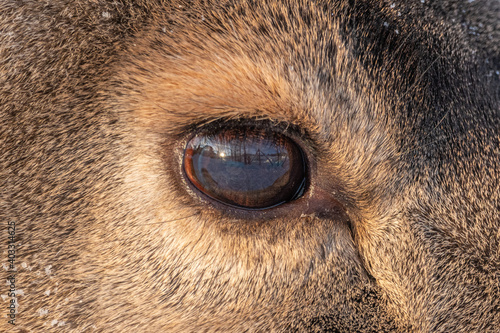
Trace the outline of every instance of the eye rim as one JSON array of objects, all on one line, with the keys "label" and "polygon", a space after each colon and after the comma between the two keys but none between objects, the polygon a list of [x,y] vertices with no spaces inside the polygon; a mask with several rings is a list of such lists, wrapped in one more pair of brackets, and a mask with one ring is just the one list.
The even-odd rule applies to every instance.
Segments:
[{"label": "eye rim", "polygon": [[[267,119],[246,118],[230,119],[223,118],[210,121],[204,124],[196,125],[192,125],[186,128],[184,133],[188,132],[181,144],[180,149],[180,169],[184,186],[188,188],[191,196],[198,202],[209,205],[221,213],[239,219],[246,219],[251,220],[263,218],[276,217],[282,210],[287,211],[290,209],[290,205],[304,201],[309,194],[311,182],[311,167],[312,169],[311,149],[306,143],[309,138],[305,131],[298,126],[285,122],[278,122]],[[270,134],[282,136],[296,145],[301,155],[304,170],[303,171],[304,178],[291,200],[279,203],[263,208],[252,208],[229,204],[208,195],[195,186],[188,176],[184,166],[184,156],[187,145],[194,137],[201,135],[214,135],[225,130],[237,130],[243,128],[248,131],[253,131],[266,132]]]}]

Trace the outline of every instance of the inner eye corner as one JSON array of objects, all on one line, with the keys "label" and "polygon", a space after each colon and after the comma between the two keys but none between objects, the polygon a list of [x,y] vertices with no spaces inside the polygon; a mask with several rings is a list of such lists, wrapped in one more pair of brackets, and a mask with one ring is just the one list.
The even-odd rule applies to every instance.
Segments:
[{"label": "inner eye corner", "polygon": [[182,162],[183,173],[187,181],[205,197],[232,208],[248,210],[263,210],[273,208],[295,200],[304,195],[308,182],[307,157],[300,145],[288,135],[280,130],[257,126],[214,126],[209,130],[205,129],[197,132],[187,141],[184,151]]}]

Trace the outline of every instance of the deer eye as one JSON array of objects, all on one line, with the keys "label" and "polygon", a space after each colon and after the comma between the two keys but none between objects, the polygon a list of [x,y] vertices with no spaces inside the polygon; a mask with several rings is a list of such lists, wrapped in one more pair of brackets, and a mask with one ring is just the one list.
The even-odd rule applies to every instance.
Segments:
[{"label": "deer eye", "polygon": [[221,130],[214,134],[198,134],[189,141],[184,152],[183,166],[185,174],[191,183],[205,195],[222,203],[240,208],[253,209],[261,209],[270,208],[296,199],[302,195],[305,187],[306,167],[303,153],[297,144],[289,138],[278,133],[261,130],[243,128],[237,129]]}]

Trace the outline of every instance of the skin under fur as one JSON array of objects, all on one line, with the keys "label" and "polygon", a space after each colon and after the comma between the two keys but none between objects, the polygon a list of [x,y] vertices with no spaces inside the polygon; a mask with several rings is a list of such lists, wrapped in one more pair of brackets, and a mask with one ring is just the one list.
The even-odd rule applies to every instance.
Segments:
[{"label": "skin under fur", "polygon": [[[500,314],[500,2],[495,0],[406,1],[216,0],[171,1],[3,0],[0,4],[0,215],[4,276],[8,278],[8,223],[15,223],[15,249],[16,326],[9,324],[9,286],[2,284],[1,332],[499,332]],[[219,128],[237,123],[250,123],[284,133],[302,147],[308,163],[308,187],[300,199],[263,211],[241,210],[212,201],[189,186],[182,171],[183,150],[191,135],[201,128]]]}]

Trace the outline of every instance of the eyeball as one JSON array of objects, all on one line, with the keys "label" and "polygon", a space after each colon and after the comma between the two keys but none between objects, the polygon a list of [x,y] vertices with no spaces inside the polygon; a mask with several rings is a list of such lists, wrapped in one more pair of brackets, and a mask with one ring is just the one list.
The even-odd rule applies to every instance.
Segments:
[{"label": "eyeball", "polygon": [[185,148],[183,162],[183,169],[187,178],[201,193],[221,203],[239,208],[250,209],[264,209],[277,206],[299,198],[304,192],[306,181],[306,165],[303,152],[295,142],[286,136],[278,133],[261,130],[240,128],[223,130],[215,133],[201,133],[190,139]]}]

